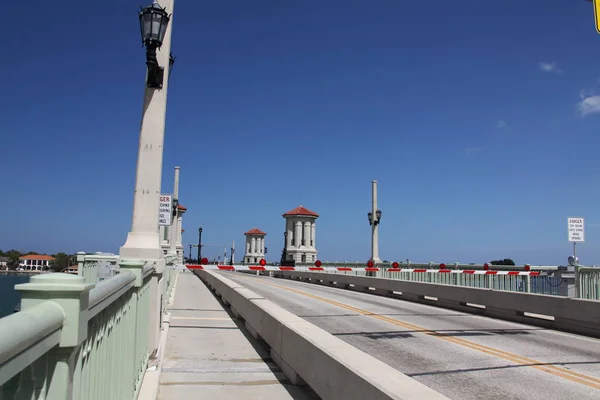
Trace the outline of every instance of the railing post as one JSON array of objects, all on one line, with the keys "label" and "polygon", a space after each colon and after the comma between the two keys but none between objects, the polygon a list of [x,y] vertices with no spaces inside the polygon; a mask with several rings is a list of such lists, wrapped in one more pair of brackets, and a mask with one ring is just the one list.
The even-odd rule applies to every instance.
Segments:
[{"label": "railing post", "polygon": [[84,277],[60,273],[53,273],[44,275],[32,276],[29,283],[15,285],[15,290],[21,292],[23,310],[27,309],[49,300],[55,302],[62,308],[65,315],[65,321],[62,328],[59,346],[49,352],[49,370],[53,371],[51,379],[48,383],[47,399],[78,399],[77,395],[79,387],[75,366],[77,362],[79,349],[81,345],[87,337],[88,331],[88,320],[89,292],[95,285],[85,283]]},{"label": "railing post", "polygon": [[83,270],[85,261],[85,257],[86,253],[84,252],[77,252],[78,273],[78,276],[83,276],[84,272]]}]

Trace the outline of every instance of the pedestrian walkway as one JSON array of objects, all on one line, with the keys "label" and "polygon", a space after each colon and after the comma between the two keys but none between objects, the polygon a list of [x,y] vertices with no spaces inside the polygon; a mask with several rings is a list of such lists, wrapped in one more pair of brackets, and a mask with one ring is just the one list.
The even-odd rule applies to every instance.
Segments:
[{"label": "pedestrian walkway", "polygon": [[309,388],[293,386],[289,383],[281,371],[272,361],[266,348],[241,329],[243,323],[233,319],[199,278],[187,269],[178,275],[173,303],[169,309],[171,316],[164,356],[159,379],[158,399],[163,400],[200,399],[237,399],[241,400],[260,399],[278,400],[283,399],[319,399]]}]

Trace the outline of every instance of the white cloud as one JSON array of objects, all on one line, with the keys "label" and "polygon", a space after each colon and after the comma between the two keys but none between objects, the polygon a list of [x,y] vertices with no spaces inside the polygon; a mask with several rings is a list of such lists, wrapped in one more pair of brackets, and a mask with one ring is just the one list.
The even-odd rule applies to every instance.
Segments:
[{"label": "white cloud", "polygon": [[496,126],[497,129],[506,129],[508,127],[507,122],[503,119],[501,119],[497,121]]},{"label": "white cloud", "polygon": [[481,152],[482,149],[481,148],[473,147],[469,147],[464,150],[466,156],[468,157],[476,154],[480,152]]},{"label": "white cloud", "polygon": [[596,95],[587,95],[587,96],[582,93],[580,96],[582,100],[576,104],[576,106],[582,116],[587,116],[587,115],[600,112],[600,96]]},{"label": "white cloud", "polygon": [[562,73],[562,71],[557,65],[555,61],[551,62],[539,62],[538,64],[540,69],[545,72],[551,72]]}]

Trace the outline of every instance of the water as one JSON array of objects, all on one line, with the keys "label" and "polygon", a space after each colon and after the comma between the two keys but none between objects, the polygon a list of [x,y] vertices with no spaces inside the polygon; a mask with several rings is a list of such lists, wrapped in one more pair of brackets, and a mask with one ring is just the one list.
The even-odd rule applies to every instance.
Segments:
[{"label": "water", "polygon": [[16,305],[20,303],[21,298],[20,293],[14,290],[14,285],[28,282],[31,276],[24,274],[8,274],[2,273],[0,276],[0,318],[12,314]]}]

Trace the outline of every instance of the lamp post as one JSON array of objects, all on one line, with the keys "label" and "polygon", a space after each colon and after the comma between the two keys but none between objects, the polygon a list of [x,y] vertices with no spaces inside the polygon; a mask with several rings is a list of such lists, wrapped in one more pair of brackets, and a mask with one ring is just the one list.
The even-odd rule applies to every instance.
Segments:
[{"label": "lamp post", "polygon": [[146,49],[146,63],[147,67],[146,86],[144,90],[143,109],[139,140],[133,206],[132,226],[125,243],[120,249],[120,260],[141,263],[153,262],[156,267],[149,280],[148,297],[150,303],[148,337],[148,350],[151,354],[157,351],[162,323],[162,297],[165,281],[163,277],[165,266],[165,258],[160,244],[159,229],[159,202],[161,187],[168,81],[164,82],[164,66],[169,69],[169,60],[172,26],[169,22],[171,18],[169,14],[173,12],[174,0],[162,0],[163,8],[156,0],[151,5],[142,9],[139,15],[142,42]]},{"label": "lamp post", "polygon": [[178,234],[178,230],[182,228],[179,225],[179,208],[179,199],[178,201],[179,193],[179,180],[180,166],[175,166],[174,188],[173,195],[172,216],[170,238],[170,252],[176,254],[177,254],[177,250],[176,246],[179,233]]},{"label": "lamp post", "polygon": [[280,265],[284,266],[287,261],[287,241],[288,233],[287,231],[288,230],[284,231],[284,244],[282,252],[281,260]]},{"label": "lamp post", "polygon": [[200,265],[201,261],[201,251],[202,243],[201,245],[202,239],[202,233],[203,229],[201,226],[199,229],[199,234],[198,251],[198,262]]},{"label": "lamp post", "polygon": [[[371,227],[371,256],[370,261],[372,261],[374,265],[381,263],[381,259],[379,258],[378,239],[378,226],[381,220],[382,212],[377,206],[377,181],[373,179],[372,184],[372,211],[367,214],[368,216],[369,224]],[[368,272],[367,275],[372,276],[375,274],[372,272]]]},{"label": "lamp post", "polygon": [[[140,131],[136,172],[132,226],[125,243],[120,250],[121,259],[164,260],[164,256],[160,245],[158,215],[161,181],[168,82],[163,82],[164,69],[161,65],[169,67],[169,60],[172,26],[169,22],[171,18],[168,13],[173,11],[174,0],[162,0],[165,7],[161,7],[156,1],[151,5],[142,9],[139,15],[142,42],[146,48],[147,77],[143,105],[143,114]],[[162,273],[164,262],[157,262],[157,272]]]}]

